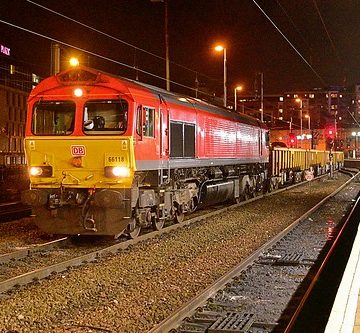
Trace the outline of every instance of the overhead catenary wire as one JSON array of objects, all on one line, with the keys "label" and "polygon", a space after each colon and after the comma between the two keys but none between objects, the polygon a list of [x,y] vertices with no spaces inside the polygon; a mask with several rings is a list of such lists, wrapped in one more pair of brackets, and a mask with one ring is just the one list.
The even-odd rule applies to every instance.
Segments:
[{"label": "overhead catenary wire", "polygon": [[296,31],[301,38],[301,39],[305,44],[311,53],[312,50],[312,48],[311,46],[305,38],[303,34],[297,26],[294,21],[290,16],[285,8],[280,2],[281,1],[277,0],[276,1],[278,5],[281,9],[285,15],[287,17],[289,21]]},{"label": "overhead catenary wire", "polygon": [[342,60],[341,60],[338,52],[333,40],[330,35],[329,31],[326,26],[325,22],[318,6],[316,0],[313,0],[314,6],[321,21],[323,27],[326,33],[326,35],[328,39],[336,57],[340,65],[341,64],[343,67],[343,63]]},{"label": "overhead catenary wire", "polygon": [[[113,36],[109,34],[84,23],[78,21],[70,17],[60,13],[45,6],[39,4],[31,0],[25,0],[28,2],[43,9],[61,17],[71,21],[86,28],[116,41],[132,48],[135,50],[140,51],[157,58],[165,61],[165,58],[156,54],[139,47]],[[199,74],[208,79],[211,80],[215,81],[219,81],[219,80],[208,76],[202,73],[195,70],[189,68],[185,66],[172,61],[170,61],[170,63],[184,69],[196,74]]]},{"label": "overhead catenary wire", "polygon": [[275,28],[281,35],[286,41],[300,57],[306,64],[311,70],[318,78],[325,87],[326,84],[324,80],[317,72],[313,67],[298,50],[285,35],[278,27],[275,23],[269,16],[261,7],[256,1],[257,0],[253,0],[254,3],[259,9],[263,14],[271,23]]},{"label": "overhead catenary wire", "polygon": [[[6,24],[10,26],[34,35],[63,45],[74,49],[88,54],[93,56],[125,67],[130,69],[135,70],[156,78],[165,81],[166,79],[160,76],[144,70],[138,67],[129,65],[116,60],[82,48],[76,46],[62,41],[31,30],[0,19],[0,23]],[[184,88],[188,89],[192,91],[196,91],[196,88],[195,88],[170,80],[171,83]],[[201,91],[201,93],[207,96],[211,96],[213,95]]]}]

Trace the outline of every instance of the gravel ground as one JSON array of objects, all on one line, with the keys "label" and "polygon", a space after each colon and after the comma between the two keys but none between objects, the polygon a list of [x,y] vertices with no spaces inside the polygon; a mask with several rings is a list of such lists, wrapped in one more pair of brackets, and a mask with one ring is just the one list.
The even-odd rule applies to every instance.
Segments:
[{"label": "gravel ground", "polygon": [[13,221],[4,223],[0,223],[0,255],[3,254],[15,251],[18,249],[24,248],[34,244],[38,244],[48,242],[55,239],[61,238],[48,235],[41,231],[33,222],[32,218],[28,217],[17,221]]},{"label": "gravel ground", "polygon": [[131,332],[146,332],[156,324],[213,282],[326,196],[350,178],[340,173],[335,180],[324,179],[277,195],[268,197],[213,218],[206,222],[201,222],[155,239],[150,240],[102,260],[83,267],[74,269],[4,295],[0,301],[0,326],[2,332]]}]

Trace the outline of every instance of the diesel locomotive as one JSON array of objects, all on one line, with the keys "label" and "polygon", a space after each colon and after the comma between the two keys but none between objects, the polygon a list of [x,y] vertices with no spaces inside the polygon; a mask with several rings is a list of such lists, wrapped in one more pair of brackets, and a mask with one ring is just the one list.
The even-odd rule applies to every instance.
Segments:
[{"label": "diesel locomotive", "polygon": [[218,107],[198,99],[169,92],[159,88],[82,66],[69,69],[42,81],[29,95],[25,139],[25,148],[30,178],[30,189],[22,193],[22,201],[32,207],[36,222],[41,229],[51,234],[85,234],[118,236],[124,233],[131,237],[137,237],[141,228],[151,226],[156,230],[161,229],[167,220],[182,221],[184,214],[204,206],[227,201],[237,202],[262,192],[270,190],[287,181],[301,180],[305,169],[313,168],[315,174],[326,173],[330,160],[336,168],[342,165],[342,153],[334,153],[281,148],[270,149],[268,130],[259,120]]}]

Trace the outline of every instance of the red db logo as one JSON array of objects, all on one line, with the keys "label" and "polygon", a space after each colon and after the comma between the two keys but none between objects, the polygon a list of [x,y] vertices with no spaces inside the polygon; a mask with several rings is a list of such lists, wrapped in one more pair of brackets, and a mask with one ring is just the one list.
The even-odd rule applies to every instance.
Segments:
[{"label": "red db logo", "polygon": [[72,156],[85,156],[86,154],[86,149],[84,145],[72,145],[71,148],[71,152]]}]

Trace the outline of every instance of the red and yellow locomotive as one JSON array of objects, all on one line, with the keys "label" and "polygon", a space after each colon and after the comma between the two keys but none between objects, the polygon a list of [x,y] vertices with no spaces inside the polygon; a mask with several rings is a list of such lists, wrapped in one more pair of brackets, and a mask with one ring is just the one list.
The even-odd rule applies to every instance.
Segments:
[{"label": "red and yellow locomotive", "polygon": [[31,184],[31,188],[22,195],[23,202],[32,206],[36,223],[48,233],[65,234],[77,234],[118,235],[125,233],[135,238],[142,227],[152,225],[154,229],[160,229],[166,220],[182,221],[185,213],[208,204],[232,200],[237,201],[274,186],[281,181],[281,175],[269,175],[275,169],[269,167],[269,145],[267,128],[256,119],[217,107],[200,100],[172,93],[149,85],[110,75],[100,71],[80,66],[60,73],[44,80],[33,90],[29,97],[25,144]]}]

